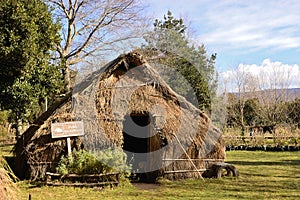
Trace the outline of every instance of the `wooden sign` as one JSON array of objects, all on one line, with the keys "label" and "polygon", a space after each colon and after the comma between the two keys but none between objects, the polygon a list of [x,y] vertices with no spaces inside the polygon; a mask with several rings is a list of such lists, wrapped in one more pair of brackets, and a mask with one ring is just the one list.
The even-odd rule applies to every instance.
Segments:
[{"label": "wooden sign", "polygon": [[68,137],[79,136],[83,136],[84,134],[84,126],[83,121],[74,121],[72,122],[56,123],[52,123],[51,126],[51,130],[52,138],[59,138]]}]

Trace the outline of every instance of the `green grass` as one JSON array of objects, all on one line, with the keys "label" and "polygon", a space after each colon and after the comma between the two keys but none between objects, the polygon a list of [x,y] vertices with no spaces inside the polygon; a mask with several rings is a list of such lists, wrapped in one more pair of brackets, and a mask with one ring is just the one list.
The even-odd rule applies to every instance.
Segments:
[{"label": "green grass", "polygon": [[191,180],[173,181],[164,180],[158,188],[147,190],[138,189],[128,183],[111,189],[99,190],[91,188],[55,187],[44,186],[40,187],[32,185],[27,182],[20,182],[19,186],[21,190],[21,195],[20,199],[28,199],[28,195],[31,194],[33,200],[50,200],[58,199],[62,200],[69,199],[141,199],[194,199],[292,199],[290,200],[300,199],[300,152],[265,152],[257,151],[253,152],[249,151],[233,151],[227,153],[227,157],[226,161],[235,165],[240,172],[240,177],[236,178],[228,177],[220,179]]}]

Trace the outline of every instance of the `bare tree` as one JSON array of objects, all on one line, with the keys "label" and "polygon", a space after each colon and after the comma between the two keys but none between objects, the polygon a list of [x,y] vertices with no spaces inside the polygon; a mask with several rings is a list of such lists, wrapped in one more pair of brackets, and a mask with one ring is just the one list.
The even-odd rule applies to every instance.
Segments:
[{"label": "bare tree", "polygon": [[252,114],[251,124],[248,123],[249,126],[276,126],[274,125],[285,123],[286,118],[293,109],[287,110],[285,104],[287,102],[293,100],[294,97],[289,93],[290,86],[295,83],[298,77],[293,75],[291,67],[278,62],[274,62],[266,61],[261,68],[256,71],[249,65],[241,65],[235,70],[231,72],[231,76],[228,76],[227,84],[231,84],[230,88],[236,92],[231,96],[233,100],[229,102],[228,106],[229,106],[230,117],[233,117],[238,126],[244,129],[246,125],[244,113],[246,115],[245,104],[248,100],[253,99],[257,100],[258,104]]},{"label": "bare tree", "polygon": [[260,112],[264,119],[265,123],[272,124],[276,124],[282,121],[284,115],[286,111],[282,103],[289,101],[288,89],[293,81],[291,70],[287,68],[284,69],[283,67],[273,62],[271,69],[267,71],[263,71],[259,76],[259,86],[261,93],[260,97],[261,107],[261,112]]},{"label": "bare tree", "polygon": [[69,90],[72,86],[71,81],[70,66],[74,65],[86,59],[90,56],[95,56],[99,51],[112,50],[116,44],[137,37],[137,31],[133,34],[132,30],[136,30],[142,20],[140,15],[143,8],[137,0],[46,0],[53,8],[52,12],[60,22],[62,26],[62,30],[61,34],[62,40],[61,44],[57,47],[58,57],[63,65],[62,71]]},{"label": "bare tree", "polygon": [[256,77],[251,74],[244,65],[241,65],[229,75],[232,75],[226,80],[226,84],[230,84],[229,87],[236,92],[231,96],[231,99],[228,99],[228,101],[231,113],[230,115],[235,119],[235,121],[239,127],[241,127],[242,131],[242,135],[244,135],[246,124],[244,117],[245,111],[244,112],[245,104],[246,100],[254,97],[252,95],[258,90],[257,86],[256,81],[257,83]]}]

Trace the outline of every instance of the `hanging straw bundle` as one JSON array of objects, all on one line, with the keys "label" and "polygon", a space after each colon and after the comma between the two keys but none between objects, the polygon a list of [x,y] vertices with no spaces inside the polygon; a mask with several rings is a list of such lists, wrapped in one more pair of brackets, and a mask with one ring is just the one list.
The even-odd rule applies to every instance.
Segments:
[{"label": "hanging straw bundle", "polygon": [[17,187],[14,182],[15,179],[16,181],[16,177],[14,176],[12,171],[6,161],[1,157],[0,158],[0,199],[5,200],[12,200],[17,199],[18,193],[19,192]]}]

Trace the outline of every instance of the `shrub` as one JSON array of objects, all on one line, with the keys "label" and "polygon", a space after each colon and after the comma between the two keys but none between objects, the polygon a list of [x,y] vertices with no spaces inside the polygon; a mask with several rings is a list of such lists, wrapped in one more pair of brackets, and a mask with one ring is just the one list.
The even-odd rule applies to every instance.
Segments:
[{"label": "shrub", "polygon": [[126,165],[126,154],[122,150],[114,149],[107,149],[98,152],[94,152],[83,150],[73,151],[71,156],[62,156],[62,157],[57,168],[57,172],[65,175],[66,174],[76,173],[77,174],[98,174],[103,173],[118,172],[123,173],[126,175],[130,175],[131,166]]}]

